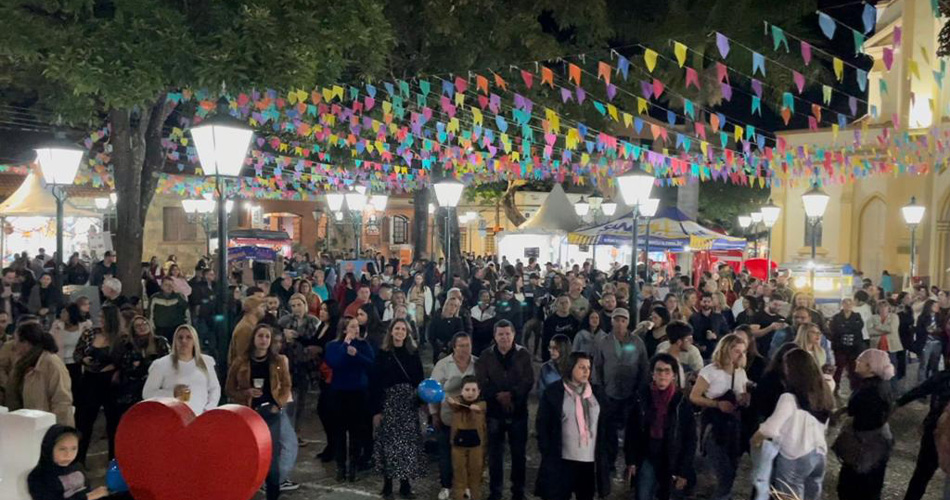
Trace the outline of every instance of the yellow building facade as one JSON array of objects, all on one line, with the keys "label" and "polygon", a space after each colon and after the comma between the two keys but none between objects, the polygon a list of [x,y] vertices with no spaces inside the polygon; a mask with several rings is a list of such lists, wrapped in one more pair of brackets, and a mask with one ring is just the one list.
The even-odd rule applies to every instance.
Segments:
[{"label": "yellow building facade", "polygon": [[[874,175],[843,184],[829,184],[821,187],[831,197],[821,225],[817,259],[819,264],[850,264],[877,283],[885,269],[897,280],[910,275],[911,231],[902,218],[901,209],[913,197],[928,209],[916,232],[917,258],[917,275],[943,288],[950,285],[950,173],[932,167],[927,174]],[[922,134],[944,122],[950,95],[946,86],[941,89],[933,73],[940,70],[940,60],[936,57],[938,32],[946,21],[934,17],[928,0],[896,0],[877,3],[877,26],[874,34],[865,44],[866,53],[875,59],[868,76],[868,104],[877,108],[877,117],[865,116],[867,123],[866,141],[875,140],[885,127],[892,127],[892,115],[899,116],[899,133]],[[792,188],[785,183],[772,189],[773,202],[782,208],[781,217],[773,229],[772,258],[781,264],[810,261],[810,240],[806,240],[806,218],[801,196],[810,186],[803,182]],[[788,147],[831,148],[841,147],[854,139],[851,130],[843,131],[835,137],[831,130],[821,129],[817,131],[793,131],[776,134],[787,139]],[[884,65],[884,48],[893,46],[896,27],[902,31],[901,45],[894,50],[894,62],[889,72]],[[883,96],[880,91],[882,78],[889,90]],[[849,124],[849,128],[864,127],[863,123]]]}]

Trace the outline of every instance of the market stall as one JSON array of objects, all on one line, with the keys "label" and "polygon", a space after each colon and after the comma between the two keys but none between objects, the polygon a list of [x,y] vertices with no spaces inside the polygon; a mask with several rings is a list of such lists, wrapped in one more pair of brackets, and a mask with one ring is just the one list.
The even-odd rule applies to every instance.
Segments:
[{"label": "market stall", "polygon": [[520,260],[525,263],[533,256],[540,262],[564,263],[567,258],[568,234],[579,227],[582,223],[569,199],[560,184],[556,184],[536,214],[514,231],[504,231],[497,236],[497,242],[499,257],[506,257],[509,262],[514,263]]}]

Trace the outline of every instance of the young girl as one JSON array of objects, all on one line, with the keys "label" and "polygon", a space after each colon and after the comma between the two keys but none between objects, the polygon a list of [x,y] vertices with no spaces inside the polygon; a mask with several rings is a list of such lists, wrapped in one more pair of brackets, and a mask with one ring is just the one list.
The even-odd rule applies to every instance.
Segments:
[{"label": "young girl", "polygon": [[475,375],[463,376],[460,401],[448,396],[447,401],[453,408],[453,419],[450,438],[452,449],[451,455],[453,470],[453,499],[462,500],[467,490],[469,499],[481,499],[481,486],[484,463],[484,451],[487,437],[485,411],[486,403],[479,401],[480,392]]},{"label": "young girl", "polygon": [[78,431],[74,428],[61,425],[54,425],[45,434],[41,447],[41,455],[37,465],[28,475],[27,482],[29,493],[33,500],[94,500],[107,497],[109,493],[105,486],[88,491],[88,484],[86,478],[76,463],[78,453],[79,441]]}]

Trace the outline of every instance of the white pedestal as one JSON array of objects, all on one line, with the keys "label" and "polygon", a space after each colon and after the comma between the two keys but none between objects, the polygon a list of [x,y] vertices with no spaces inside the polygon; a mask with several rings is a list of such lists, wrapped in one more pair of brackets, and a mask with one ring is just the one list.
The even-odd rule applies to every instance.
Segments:
[{"label": "white pedestal", "polygon": [[56,423],[56,417],[51,413],[33,410],[18,410],[10,413],[5,407],[0,407],[0,500],[21,500],[30,498],[27,488],[27,476],[36,465],[39,459],[41,444],[47,430]]}]

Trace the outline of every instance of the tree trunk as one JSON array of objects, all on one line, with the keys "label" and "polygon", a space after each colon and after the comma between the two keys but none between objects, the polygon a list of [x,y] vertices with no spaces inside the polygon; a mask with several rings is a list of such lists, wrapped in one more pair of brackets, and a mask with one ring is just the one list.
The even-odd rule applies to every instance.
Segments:
[{"label": "tree trunk", "polygon": [[154,196],[165,154],[161,145],[162,129],[174,105],[161,94],[151,106],[138,111],[127,109],[114,109],[109,112],[109,120],[112,126],[111,143],[113,147],[112,161],[115,190],[117,194],[116,211],[117,224],[116,239],[119,243],[117,255],[118,278],[122,283],[124,296],[141,296],[141,282],[144,236],[144,226],[149,206]]},{"label": "tree trunk", "polygon": [[413,206],[414,210],[412,228],[412,239],[414,250],[414,258],[427,258],[431,260],[434,257],[435,249],[429,250],[429,226],[430,218],[428,213],[429,197],[429,190],[424,188],[417,190],[413,193]]},{"label": "tree trunk", "polygon": [[526,221],[525,217],[517,207],[515,201],[515,194],[517,189],[526,183],[524,180],[509,180],[508,187],[501,199],[501,204],[504,210],[506,216],[515,227],[518,227]]}]

